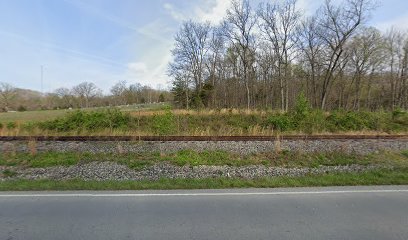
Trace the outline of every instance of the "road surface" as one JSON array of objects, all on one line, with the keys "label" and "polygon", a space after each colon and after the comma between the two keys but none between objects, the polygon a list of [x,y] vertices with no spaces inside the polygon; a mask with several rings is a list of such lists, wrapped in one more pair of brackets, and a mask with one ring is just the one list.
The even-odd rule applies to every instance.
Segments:
[{"label": "road surface", "polygon": [[392,186],[388,187],[301,188],[291,189],[204,190],[198,191],[151,191],[129,192],[0,192],[0,240],[29,239],[33,240],[82,239],[88,240],[119,239],[243,239],[325,239],[370,239],[408,239],[408,186]]}]

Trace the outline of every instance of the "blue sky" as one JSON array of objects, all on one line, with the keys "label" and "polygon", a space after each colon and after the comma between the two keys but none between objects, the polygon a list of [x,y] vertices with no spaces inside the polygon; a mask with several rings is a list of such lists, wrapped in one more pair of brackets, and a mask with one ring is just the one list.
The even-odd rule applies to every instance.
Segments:
[{"label": "blue sky", "polygon": [[[71,87],[83,81],[92,81],[106,92],[118,80],[126,80],[130,83],[137,82],[154,87],[165,88],[169,85],[166,73],[167,65],[171,57],[170,51],[173,45],[173,37],[183,20],[191,18],[198,21],[210,20],[213,24],[220,22],[229,4],[229,0],[0,0],[0,82],[9,82],[17,87],[41,90],[40,71],[42,64],[44,68],[44,91],[51,91],[59,87]],[[383,0],[372,16],[370,24],[384,31],[394,25],[408,30],[408,0]],[[307,12],[312,12],[324,0],[298,0],[299,6]],[[252,0],[253,4],[257,4],[259,0]]]}]

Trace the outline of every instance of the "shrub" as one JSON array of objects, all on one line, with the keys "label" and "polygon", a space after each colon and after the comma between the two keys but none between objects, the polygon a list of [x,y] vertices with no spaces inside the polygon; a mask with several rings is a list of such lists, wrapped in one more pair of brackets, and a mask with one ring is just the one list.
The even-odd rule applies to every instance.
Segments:
[{"label": "shrub", "polygon": [[296,101],[296,102],[293,115],[295,121],[298,123],[304,120],[310,114],[311,110],[310,104],[302,92],[298,97]]},{"label": "shrub", "polygon": [[0,130],[3,129],[4,126],[3,123],[0,122]]},{"label": "shrub", "polygon": [[165,102],[165,97],[163,93],[162,92],[159,96],[159,101],[160,103]]},{"label": "shrub", "polygon": [[40,129],[54,130],[62,132],[76,130],[89,130],[91,131],[103,129],[124,129],[130,127],[132,123],[132,118],[128,113],[124,113],[116,109],[110,109],[106,110],[87,112],[81,111],[77,111],[70,113],[63,117],[51,121],[47,121],[39,124]]},{"label": "shrub", "polygon": [[31,132],[35,129],[36,125],[35,123],[30,122],[23,124],[21,127],[22,129],[26,131]]},{"label": "shrub", "polygon": [[17,108],[17,111],[22,112],[27,111],[27,108],[25,106],[21,105]]},{"label": "shrub", "polygon": [[152,121],[152,125],[151,127],[154,133],[158,135],[169,135],[174,133],[176,128],[175,119],[175,117],[170,108],[167,108],[164,114],[158,114],[154,115]]},{"label": "shrub", "polygon": [[334,111],[327,119],[329,124],[331,125],[330,130],[334,132],[339,130],[344,131],[353,131],[366,129],[370,129],[370,115],[365,113],[353,112],[348,112]]},{"label": "shrub", "polygon": [[298,125],[297,123],[297,128],[305,133],[311,134],[317,132],[321,132],[327,129],[327,126],[326,117],[323,111],[319,110],[316,110],[309,112],[303,119],[299,120]]},{"label": "shrub", "polygon": [[392,118],[393,122],[404,125],[408,125],[408,112],[404,111],[400,109],[397,109],[392,112]]},{"label": "shrub", "polygon": [[8,122],[6,126],[7,129],[12,130],[16,128],[17,128],[17,123],[15,122]]},{"label": "shrub", "polygon": [[292,121],[291,117],[286,114],[278,114],[276,115],[272,115],[268,117],[267,121],[268,125],[272,127],[273,129],[281,131],[285,131],[292,130],[294,127],[293,121]]}]

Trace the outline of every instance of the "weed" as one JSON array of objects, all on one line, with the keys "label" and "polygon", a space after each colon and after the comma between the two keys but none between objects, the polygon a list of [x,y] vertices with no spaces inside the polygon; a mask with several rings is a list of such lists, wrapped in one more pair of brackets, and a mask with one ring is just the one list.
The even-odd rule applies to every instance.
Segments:
[{"label": "weed", "polygon": [[166,135],[173,134],[177,128],[175,124],[175,117],[173,113],[172,114],[171,109],[167,109],[165,113],[161,115],[154,115],[152,121],[152,127],[151,127],[155,135]]},{"label": "weed", "polygon": [[3,171],[3,176],[7,178],[11,178],[16,176],[17,174],[17,172],[7,169]]},{"label": "weed", "polygon": [[28,148],[31,155],[34,156],[37,154],[37,142],[34,140],[30,140],[28,143]]},{"label": "weed", "polygon": [[6,127],[8,130],[12,130],[17,128],[17,123],[15,122],[8,122],[6,126]]}]

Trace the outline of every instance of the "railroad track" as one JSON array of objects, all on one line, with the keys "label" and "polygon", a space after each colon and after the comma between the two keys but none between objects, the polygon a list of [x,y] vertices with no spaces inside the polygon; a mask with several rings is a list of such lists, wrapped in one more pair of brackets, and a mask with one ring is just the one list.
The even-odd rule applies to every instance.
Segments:
[{"label": "railroad track", "polygon": [[0,141],[64,141],[68,142],[72,141],[76,141],[80,142],[85,141],[148,141],[154,142],[163,141],[265,141],[286,140],[366,140],[388,140],[408,140],[408,135],[284,135],[280,136],[0,136]]}]

